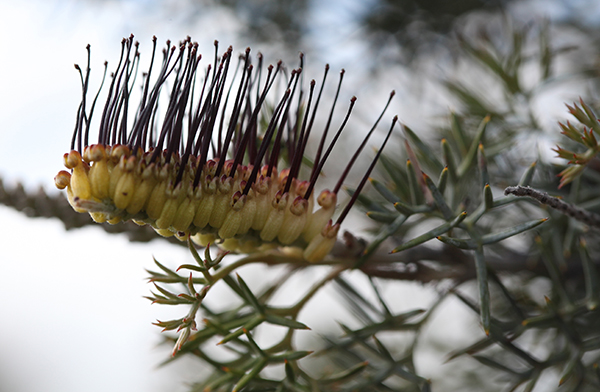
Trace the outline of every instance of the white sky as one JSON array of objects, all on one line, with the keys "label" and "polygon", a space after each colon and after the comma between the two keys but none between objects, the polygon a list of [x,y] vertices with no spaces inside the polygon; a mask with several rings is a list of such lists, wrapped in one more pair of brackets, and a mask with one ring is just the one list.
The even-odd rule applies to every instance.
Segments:
[{"label": "white sky", "polygon": [[[130,244],[124,237],[106,235],[99,228],[93,227],[66,233],[58,220],[30,219],[12,210],[0,205],[0,392],[38,391],[187,391],[185,382],[197,380],[196,370],[185,372],[192,365],[184,361],[157,371],[157,365],[169,355],[170,347],[156,347],[160,340],[159,329],[151,324],[158,318],[166,319],[180,317],[182,309],[171,313],[141,297],[149,294],[150,286],[145,281],[144,268],[152,268],[152,256],[172,266],[188,260],[184,250],[156,241],[150,245]],[[5,44],[0,57],[0,174],[10,186],[16,180],[24,181],[28,188],[34,189],[40,185],[52,192],[54,175],[62,168],[62,155],[67,151],[80,95],[79,77],[73,67],[74,62],[85,64],[87,43],[92,45],[93,76],[100,79],[103,60],[116,61],[121,38],[135,32],[148,54],[152,35],[157,35],[161,41],[171,38],[176,41],[189,34],[209,48],[216,37],[228,44],[233,38],[232,29],[225,20],[203,18],[203,30],[197,27],[189,31],[173,16],[148,12],[145,2],[0,1],[0,36]],[[211,35],[201,35],[202,31],[211,31]]]},{"label": "white sky", "polygon": [[[30,219],[13,210],[0,205],[0,366],[0,392],[18,392],[43,390],[47,392],[142,391],[185,391],[187,383],[198,379],[198,362],[192,359],[180,361],[157,371],[156,366],[169,355],[170,347],[156,347],[160,340],[159,329],[151,324],[157,319],[179,318],[183,310],[150,305],[144,297],[152,287],[146,283],[144,268],[152,268],[152,256],[172,267],[190,261],[187,251],[158,241],[147,244],[132,244],[122,237],[108,235],[95,226],[66,233],[58,220]],[[92,85],[98,85],[104,59],[115,65],[119,54],[121,38],[133,32],[141,44],[142,56],[149,54],[152,35],[156,35],[161,43],[168,39],[176,41],[190,34],[212,57],[212,42],[216,38],[225,46],[232,43],[237,50],[251,44],[236,36],[237,27],[231,17],[218,14],[200,15],[195,27],[181,22],[187,15],[179,0],[170,2],[172,12],[143,1],[4,1],[0,2],[0,35],[4,43],[4,50],[0,51],[0,175],[9,187],[21,180],[29,190],[42,186],[50,192],[54,191],[53,178],[62,167],[62,156],[68,149],[76,111],[81,97],[79,78],[73,63],[86,64],[86,44],[92,47]]]},{"label": "white sky", "polygon": [[[185,383],[197,379],[184,371],[198,364],[194,361],[182,361],[158,371],[155,366],[168,355],[171,347],[155,348],[160,339],[157,328],[150,324],[157,318],[180,317],[180,313],[158,308],[142,298],[151,288],[144,280],[144,268],[152,268],[152,256],[172,267],[189,261],[187,251],[157,241],[147,244],[129,244],[124,237],[107,235],[96,226],[66,233],[58,220],[29,219],[11,209],[0,207],[0,392],[43,391],[49,392],[102,391],[186,391]],[[183,23],[186,14],[181,1],[170,1],[172,13],[150,1],[60,1],[56,0],[20,1],[0,0],[0,36],[4,42],[0,57],[0,175],[8,186],[20,179],[30,190],[40,186],[52,191],[54,175],[62,168],[62,155],[67,151],[80,97],[80,84],[73,63],[86,64],[86,44],[92,44],[92,79],[100,77],[104,59],[115,62],[119,53],[121,38],[133,32],[141,44],[142,55],[150,51],[152,34],[162,42],[168,38],[176,41],[190,34],[212,56],[212,42],[216,37],[225,46],[232,43],[238,50],[251,44],[238,37],[235,21],[224,14],[199,15],[195,27]],[[343,64],[360,48],[349,38],[356,32],[351,24],[346,24],[346,30],[328,40],[312,37],[323,49],[327,46],[335,49],[317,55],[319,61],[332,63],[332,70],[344,66],[349,70],[360,68],[360,63]],[[417,287],[408,285],[401,289],[403,298],[421,296],[407,307],[425,306],[430,297]],[[333,13],[331,9],[314,19],[324,25],[341,16],[349,17],[352,13]],[[419,115],[414,102],[404,101],[406,105],[399,109],[405,120]],[[404,82],[398,76],[391,84]],[[383,104],[370,102],[379,109]],[[387,90],[380,99],[387,99]]]}]

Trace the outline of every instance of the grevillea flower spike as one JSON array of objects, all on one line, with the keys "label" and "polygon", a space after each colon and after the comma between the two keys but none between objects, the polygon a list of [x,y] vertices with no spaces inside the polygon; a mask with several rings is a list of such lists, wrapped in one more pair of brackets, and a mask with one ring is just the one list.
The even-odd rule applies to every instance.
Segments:
[{"label": "grevillea flower spike", "polygon": [[[250,253],[264,246],[297,246],[303,249],[303,257],[310,262],[319,262],[331,251],[341,224],[359,194],[394,126],[395,119],[380,150],[348,204],[334,224],[332,218],[337,201],[337,193],[355,161],[382,118],[382,113],[348,164],[333,191],[325,190],[314,200],[314,188],[325,163],[351,114],[356,98],[352,97],[345,117],[326,149],[325,145],[344,74],[342,69],[337,90],[308,180],[299,179],[307,142],[311,133],[329,69],[326,65],[320,89],[315,93],[316,82],[311,80],[307,98],[302,86],[302,54],[299,68],[287,73],[281,62],[263,71],[262,56],[258,54],[256,67],[252,62],[249,48],[239,58],[235,71],[231,71],[232,47],[219,57],[216,41],[214,59],[201,76],[199,69],[201,58],[189,37],[176,47],[167,42],[157,76],[152,73],[156,60],[156,36],[148,72],[143,73],[141,97],[138,107],[132,112],[130,102],[139,64],[138,43],[131,37],[123,40],[120,62],[110,79],[106,101],[100,119],[96,144],[90,144],[91,122],[99,92],[89,103],[90,47],[85,73],[76,65],[80,74],[83,92],[69,153],[65,154],[65,167],[71,171],[61,171],[55,178],[56,187],[67,190],[68,200],[76,211],[89,213],[96,222],[115,223],[128,220],[150,225],[161,235],[192,239],[202,245],[215,241],[227,249]],[[159,110],[159,97],[167,90],[166,108]],[[291,164],[288,168],[278,168],[284,159]],[[394,96],[392,92],[383,113]],[[277,97],[267,100],[268,95]]]}]

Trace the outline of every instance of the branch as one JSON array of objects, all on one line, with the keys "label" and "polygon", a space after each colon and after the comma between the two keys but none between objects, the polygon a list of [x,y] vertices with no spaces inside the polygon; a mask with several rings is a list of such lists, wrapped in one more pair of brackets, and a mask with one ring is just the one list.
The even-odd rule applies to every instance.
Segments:
[{"label": "branch", "polygon": [[510,186],[504,190],[505,195],[512,194],[519,197],[529,197],[538,200],[540,203],[545,204],[561,212],[566,215],[584,223],[591,227],[600,228],[600,215],[590,212],[565,202],[558,198],[550,196],[546,192],[542,192],[529,187],[517,186]]},{"label": "branch", "polygon": [[[5,187],[1,177],[0,180],[0,203],[23,213],[28,217],[34,217],[57,218],[62,221],[66,230],[92,225],[100,227],[107,232],[112,234],[117,233],[126,233],[130,241],[143,242],[147,242],[160,237],[148,226],[139,226],[130,221],[115,225],[111,225],[106,223],[99,225],[92,220],[88,214],[83,214],[75,212],[69,204],[65,196],[59,193],[49,194],[41,186],[36,193],[26,191],[21,183],[17,183],[14,187]],[[168,241],[173,243],[182,244],[180,241],[174,238],[169,238]]]}]

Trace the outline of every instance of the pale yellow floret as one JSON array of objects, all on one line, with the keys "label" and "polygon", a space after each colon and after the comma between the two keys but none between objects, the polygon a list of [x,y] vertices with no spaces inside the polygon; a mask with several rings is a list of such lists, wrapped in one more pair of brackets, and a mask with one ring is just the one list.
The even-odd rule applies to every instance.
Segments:
[{"label": "pale yellow floret", "polygon": [[226,251],[235,252],[240,252],[240,248],[241,248],[239,239],[234,238],[228,238],[223,241],[219,244],[219,248]]},{"label": "pale yellow floret", "polygon": [[121,175],[119,180],[116,186],[114,195],[113,202],[118,209],[126,209],[133,198],[136,187],[136,179],[133,172],[126,172]]},{"label": "pale yellow floret", "polygon": [[263,229],[271,209],[271,201],[270,197],[271,193],[271,188],[275,188],[272,184],[272,179],[268,177],[261,177],[257,181],[254,188],[256,192],[256,210],[251,228],[256,231],[260,231]]},{"label": "pale yellow floret", "polygon": [[[92,200],[91,184],[90,183],[87,172],[87,165],[81,161],[80,164],[74,167],[73,172],[71,176],[69,189],[70,188],[73,194],[74,199]],[[86,210],[77,212],[87,212]]]},{"label": "pale yellow floret", "polygon": [[331,219],[318,235],[313,238],[303,252],[303,256],[305,260],[311,263],[315,263],[323,260],[332,250],[336,242],[339,229],[339,224],[333,225]]},{"label": "pale yellow floret", "polygon": [[246,196],[246,200],[240,212],[242,216],[240,224],[238,228],[237,234],[240,235],[246,234],[252,226],[257,210],[257,206],[255,194],[254,190],[250,189],[249,193]]},{"label": "pale yellow floret", "polygon": [[91,199],[92,196],[91,191],[91,185],[88,176],[89,166],[82,161],[81,156],[77,151],[72,151],[65,155],[65,167],[72,169],[72,172],[69,185],[73,193],[74,197],[85,199]]},{"label": "pale yellow floret", "polygon": [[174,235],[175,234],[171,231],[167,229],[162,229],[154,228],[155,231],[160,235],[164,237],[170,237]]},{"label": "pale yellow floret", "polygon": [[61,189],[67,188],[67,198],[77,212],[89,212],[94,222],[115,224],[134,215],[139,225],[150,224],[160,235],[169,237],[175,234],[181,240],[187,239],[192,231],[215,231],[207,234],[198,233],[191,237],[197,243],[203,246],[218,241],[221,248],[244,253],[250,253],[294,243],[301,237],[309,245],[304,251],[296,249],[309,262],[319,262],[330,252],[335,242],[339,225],[332,226],[330,219],[335,209],[336,195],[328,191],[323,191],[316,200],[322,208],[312,212],[315,201],[313,196],[303,199],[309,183],[293,180],[289,192],[283,193],[288,177],[288,170],[266,178],[266,167],[261,170],[261,174],[252,185],[246,195],[242,194],[251,171],[251,167],[239,166],[234,177],[229,177],[231,166],[225,166],[219,179],[214,177],[218,161],[208,161],[204,168],[199,185],[193,190],[194,167],[189,161],[178,185],[173,189],[172,184],[179,168],[176,160],[168,165],[162,155],[156,163],[148,163],[150,155],[131,155],[128,147],[119,145],[112,148],[99,145],[85,147],[83,159],[76,150],[65,155],[65,166],[73,172],[60,171],[55,178],[56,186]]},{"label": "pale yellow floret", "polygon": [[217,191],[214,197],[214,205],[209,220],[209,225],[214,228],[220,228],[224,221],[231,206],[231,199],[233,190],[234,180],[233,178],[222,176],[217,182]]},{"label": "pale yellow floret", "polygon": [[160,215],[167,199],[167,187],[169,183],[169,164],[156,168],[154,173],[156,177],[156,184],[152,190],[144,208],[148,216],[152,220],[156,220]]},{"label": "pale yellow floret", "polygon": [[213,209],[216,189],[217,187],[216,183],[217,179],[213,179],[204,186],[202,197],[201,199],[194,217],[193,223],[196,228],[201,229],[207,226]]},{"label": "pale yellow floret", "polygon": [[210,244],[215,242],[217,238],[214,234],[210,233],[202,234],[204,233],[198,233],[190,237],[191,238],[193,242],[202,247],[206,247]]},{"label": "pale yellow floret", "polygon": [[130,214],[136,214],[144,208],[148,201],[157,182],[156,178],[142,179],[137,186],[134,192],[132,199],[127,207],[127,212]]},{"label": "pale yellow floret", "polygon": [[113,165],[110,164],[104,146],[100,145],[92,145],[87,147],[84,149],[83,160],[91,164],[91,165],[88,175],[90,180],[93,196],[100,200],[105,200],[109,198],[110,174]]},{"label": "pale yellow floret", "polygon": [[159,218],[162,212],[166,202],[168,198],[166,190],[167,190],[167,184],[168,180],[166,179],[157,183],[152,191],[147,203],[146,208],[146,212],[148,216],[151,220],[155,220]]},{"label": "pale yellow floret", "polygon": [[220,238],[225,239],[234,237],[238,230],[242,220],[243,216],[242,210],[246,202],[247,198],[246,196],[242,196],[239,191],[233,196],[232,204],[223,223],[219,229],[218,234]]},{"label": "pale yellow floret", "polygon": [[[124,170],[124,165],[119,160],[110,172],[109,193],[109,197],[114,201],[115,194],[117,189],[117,186],[123,174]],[[124,161],[124,157],[120,158]]]},{"label": "pale yellow floret", "polygon": [[76,212],[83,213],[88,212],[87,210],[82,208],[77,205],[79,204],[75,201],[75,197],[72,190],[71,186],[67,186],[66,191],[67,189],[67,198],[69,203]]},{"label": "pale yellow floret", "polygon": [[99,223],[103,223],[107,221],[107,216],[105,213],[99,212],[91,212],[89,213],[94,222]]},{"label": "pale yellow floret", "polygon": [[162,211],[159,217],[155,222],[155,226],[160,229],[169,229],[171,226],[174,219],[175,214],[178,208],[177,198],[168,198],[165,203]]},{"label": "pale yellow floret", "polygon": [[108,218],[107,222],[112,225],[119,223],[122,221],[122,217],[118,216],[116,216],[109,219]]},{"label": "pale yellow floret", "polygon": [[142,161],[137,167],[135,172],[138,179],[132,199],[126,209],[128,213],[133,215],[145,209],[152,192],[158,181],[156,171],[156,164],[151,164],[144,167],[145,163]]},{"label": "pale yellow floret", "polygon": [[310,219],[307,223],[303,233],[303,237],[306,242],[309,242],[318,235],[332,217],[335,210],[335,207],[337,200],[336,194],[327,190],[322,192],[317,199],[318,204],[322,207],[312,213]]},{"label": "pale yellow floret", "polygon": [[106,159],[102,159],[94,162],[93,163],[88,174],[90,181],[93,195],[100,200],[104,200],[109,198],[110,176],[109,168]]},{"label": "pale yellow floret", "polygon": [[200,199],[193,196],[188,195],[181,203],[176,211],[175,216],[173,220],[172,225],[175,230],[184,232],[188,230],[193,220],[198,206],[200,202]]},{"label": "pale yellow floret", "polygon": [[74,150],[73,150],[68,153],[64,154],[64,163],[66,168],[71,169],[72,169],[77,166],[82,162],[82,158],[79,152]]},{"label": "pale yellow floret", "polygon": [[280,230],[277,237],[280,243],[287,245],[292,243],[297,240],[302,233],[305,227],[306,220],[308,213],[307,209],[308,201],[298,195],[295,200],[291,204],[290,208],[286,209],[284,219]]},{"label": "pale yellow floret", "polygon": [[167,194],[168,198],[166,201],[160,216],[156,221],[156,227],[163,229],[170,228],[176,216],[179,207],[187,196],[187,189],[183,191],[183,184],[179,183],[173,190],[171,187],[167,187]]},{"label": "pale yellow floret", "polygon": [[116,189],[120,179],[126,169],[126,163],[129,152],[129,150],[126,146],[120,145],[116,145],[111,149],[110,154],[110,160],[113,164],[109,164],[110,177],[109,192],[109,197],[114,200]]},{"label": "pale yellow floret", "polygon": [[288,205],[289,193],[286,193],[282,195],[275,198],[272,203],[272,207],[265,224],[260,234],[260,238],[264,241],[272,242],[277,236],[282,226],[285,214],[285,210]]},{"label": "pale yellow floret", "polygon": [[242,215],[240,211],[230,210],[227,215],[222,225],[218,231],[218,236],[223,239],[229,239],[234,237],[240,225],[242,219]]}]

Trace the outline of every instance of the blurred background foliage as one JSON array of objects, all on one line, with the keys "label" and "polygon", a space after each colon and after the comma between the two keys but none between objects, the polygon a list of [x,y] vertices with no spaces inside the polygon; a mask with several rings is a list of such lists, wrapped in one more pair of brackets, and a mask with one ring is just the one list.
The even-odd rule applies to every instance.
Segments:
[{"label": "blurred background foliage", "polygon": [[[600,328],[598,267],[600,263],[600,238],[596,229],[530,200],[502,195],[505,187],[518,184],[532,186],[592,212],[600,213],[600,167],[597,158],[560,190],[558,174],[570,166],[566,160],[557,160],[550,149],[557,143],[580,154],[585,149],[561,135],[556,119],[568,118],[578,133],[591,124],[555,102],[582,105],[581,96],[592,112],[598,109],[598,63],[600,48],[597,5],[591,1],[419,1],[401,0],[337,1],[327,7],[307,0],[184,1],[190,23],[199,15],[225,8],[239,24],[239,34],[294,54],[316,37],[313,22],[318,12],[340,8],[354,24],[353,37],[363,43],[370,72],[378,76],[371,81],[380,95],[389,75],[399,71],[414,76],[418,83],[434,83],[433,89],[414,91],[422,122],[404,125],[399,148],[385,152],[369,191],[358,200],[370,219],[368,232],[353,232],[333,255],[339,266],[361,270],[360,279],[347,279],[338,271],[322,281],[334,280],[339,296],[336,306],[344,306],[353,317],[350,327],[341,322],[343,336],[333,333],[322,337],[318,354],[297,350],[291,336],[305,326],[296,320],[300,308],[276,308],[268,304],[286,278],[274,279],[255,295],[241,278],[218,273],[219,265],[209,265],[238,296],[240,305],[217,311],[210,307],[219,301],[207,295],[207,304],[176,300],[201,310],[206,320],[178,355],[195,355],[214,369],[194,390],[381,390],[594,391],[600,389]],[[74,213],[61,196],[0,185],[0,202],[32,216],[59,217],[69,229],[93,223],[86,216]],[[470,345],[452,348],[436,339],[421,344],[423,334],[437,334],[426,329],[429,319],[446,306],[478,327]],[[394,298],[385,298],[383,287],[404,280],[430,285],[437,296],[426,309],[411,309],[398,313],[391,310]],[[266,321],[290,328],[279,344],[264,350],[253,339],[250,331]],[[159,272],[150,272],[154,283],[183,283],[185,296],[201,290],[188,283],[188,277],[158,264]],[[201,348],[215,336],[232,343],[230,350],[237,358],[227,362]],[[101,226],[109,231],[125,231],[134,241],[150,241],[155,233],[133,225]],[[423,357],[445,357],[449,370],[432,376]],[[152,298],[167,301],[173,293],[160,291]],[[268,364],[281,366],[274,374],[261,373]],[[289,259],[291,272],[311,266],[294,264]],[[463,315],[464,308],[478,316],[475,320]],[[347,43],[347,38],[339,38],[337,52]],[[268,264],[286,264],[286,260],[268,260]],[[198,256],[199,269],[206,267]]]}]

